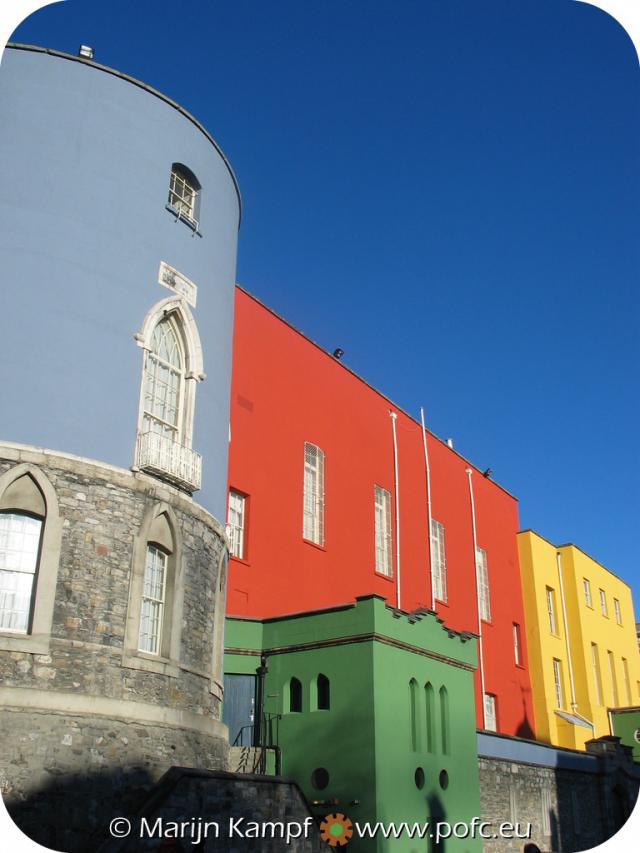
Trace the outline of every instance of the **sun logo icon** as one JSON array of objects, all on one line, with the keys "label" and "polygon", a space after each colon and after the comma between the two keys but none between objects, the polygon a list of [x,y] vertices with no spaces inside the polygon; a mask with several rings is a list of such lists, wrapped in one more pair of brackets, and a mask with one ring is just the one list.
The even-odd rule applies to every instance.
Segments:
[{"label": "sun logo icon", "polygon": [[320,823],[321,838],[331,847],[342,846],[347,844],[353,834],[352,821],[342,813],[327,815],[324,820]]}]

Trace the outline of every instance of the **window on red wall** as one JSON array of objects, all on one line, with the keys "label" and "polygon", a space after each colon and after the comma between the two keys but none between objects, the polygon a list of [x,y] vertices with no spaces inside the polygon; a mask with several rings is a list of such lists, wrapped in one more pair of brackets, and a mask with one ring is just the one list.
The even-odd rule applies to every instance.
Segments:
[{"label": "window on red wall", "polygon": [[523,665],[522,648],[521,644],[520,625],[517,623],[513,623],[513,635],[514,657],[515,663],[518,667]]},{"label": "window on red wall", "polygon": [[230,543],[230,554],[235,557],[242,559],[246,559],[246,534],[247,496],[231,488],[229,495],[228,516],[227,520],[228,532]]},{"label": "window on red wall", "polygon": [[305,441],[304,450],[303,512],[303,538],[320,546],[324,546],[324,452],[318,447]]}]

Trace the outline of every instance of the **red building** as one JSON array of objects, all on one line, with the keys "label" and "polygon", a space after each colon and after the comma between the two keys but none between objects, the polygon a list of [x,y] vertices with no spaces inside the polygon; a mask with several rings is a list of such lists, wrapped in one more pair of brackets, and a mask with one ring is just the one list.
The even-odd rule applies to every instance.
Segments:
[{"label": "red building", "polygon": [[[523,602],[517,552],[518,509],[516,499],[430,432],[426,433],[430,488],[432,547],[430,556],[427,469],[421,424],[238,286],[236,293],[229,465],[230,517],[233,556],[230,561],[227,612],[233,616],[266,617],[321,608],[352,601],[356,596],[376,593],[404,611],[432,607],[432,555],[436,612],[451,629],[481,633],[482,663],[476,674],[476,714],[478,727],[496,728],[501,732],[532,738],[534,725],[525,643]],[[480,582],[476,586],[474,520]]]}]

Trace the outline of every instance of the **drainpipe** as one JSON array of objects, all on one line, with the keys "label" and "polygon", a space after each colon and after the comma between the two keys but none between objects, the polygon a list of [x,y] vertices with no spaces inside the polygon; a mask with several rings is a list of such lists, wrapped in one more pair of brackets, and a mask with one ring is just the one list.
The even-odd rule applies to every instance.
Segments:
[{"label": "drainpipe", "polygon": [[572,662],[569,632],[566,611],[563,580],[561,553],[558,550],[556,554],[559,580],[559,585],[563,619],[563,624],[565,635],[568,663],[570,683],[571,699],[571,708],[574,715],[577,709]]},{"label": "drainpipe", "polygon": [[432,516],[431,505],[430,466],[427,446],[424,413],[423,407],[420,408],[422,431],[422,435],[425,461],[426,477],[427,503],[428,529],[428,553],[431,591],[431,609],[435,612],[435,590],[433,566],[432,556],[431,539]]},{"label": "drainpipe", "polygon": [[591,727],[593,736],[595,739],[595,726],[593,722],[589,720],[577,711],[577,704],[575,692],[574,680],[568,623],[566,614],[566,610],[563,581],[561,554],[558,550],[556,554],[559,580],[559,586],[563,618],[563,625],[565,634],[570,682],[571,700],[571,708],[574,715],[585,722]]},{"label": "drainpipe", "polygon": [[397,414],[390,409],[390,414],[392,425],[394,460],[394,474],[395,482],[394,486],[395,498],[396,557],[396,605],[399,610],[401,605],[400,551],[399,505],[399,492],[398,459],[396,427]]},{"label": "drainpipe", "polygon": [[475,580],[477,612],[478,632],[478,642],[479,662],[481,686],[482,698],[482,714],[483,728],[486,728],[485,705],[485,688],[481,616],[478,579],[477,564],[477,541],[474,498],[472,479],[472,469],[467,466],[466,471],[468,479],[471,513],[473,541],[473,560]]}]

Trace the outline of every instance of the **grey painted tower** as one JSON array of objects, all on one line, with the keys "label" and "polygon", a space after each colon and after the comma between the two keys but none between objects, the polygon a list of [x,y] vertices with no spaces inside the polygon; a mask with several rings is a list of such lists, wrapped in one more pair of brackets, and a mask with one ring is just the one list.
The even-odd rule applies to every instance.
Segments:
[{"label": "grey painted tower", "polygon": [[[220,721],[222,646],[227,545],[224,532],[235,257],[240,205],[237,183],[223,153],[202,126],[177,104],[140,82],[90,60],[28,46],[12,45],[5,50],[0,69],[0,256],[4,281],[0,329],[0,783],[5,801],[20,826],[38,841],[63,850],[85,849],[87,826],[102,834],[107,816],[128,807],[171,765],[226,769],[227,731]],[[46,838],[37,834],[48,823]]]}]

